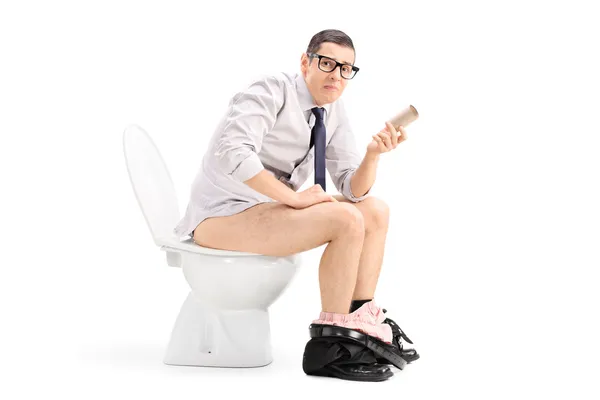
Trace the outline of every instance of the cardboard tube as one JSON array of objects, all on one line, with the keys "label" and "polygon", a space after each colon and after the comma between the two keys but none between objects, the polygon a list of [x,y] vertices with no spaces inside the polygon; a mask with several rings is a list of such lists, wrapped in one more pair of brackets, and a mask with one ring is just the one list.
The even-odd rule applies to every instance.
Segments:
[{"label": "cardboard tube", "polygon": [[396,130],[400,126],[407,127],[411,123],[417,119],[419,115],[415,107],[411,105],[401,111],[388,121],[389,123],[390,121]]}]

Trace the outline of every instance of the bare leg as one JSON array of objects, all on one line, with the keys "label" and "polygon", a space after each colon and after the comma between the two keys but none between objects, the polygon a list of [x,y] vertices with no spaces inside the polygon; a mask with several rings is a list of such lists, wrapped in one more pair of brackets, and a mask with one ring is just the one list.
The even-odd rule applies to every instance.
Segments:
[{"label": "bare leg", "polygon": [[358,265],[364,237],[364,222],[362,214],[353,206],[345,203],[329,202],[317,204],[307,208],[298,210],[277,202],[259,204],[233,216],[209,218],[199,224],[195,231],[194,241],[201,246],[227,250],[244,251],[273,256],[285,256],[309,250],[328,243],[320,262],[319,273],[322,307],[323,312],[347,313],[357,279]]},{"label": "bare leg", "polygon": [[352,299],[373,299],[378,281],[382,265],[389,222],[389,208],[386,203],[375,197],[368,197],[361,202],[355,203],[350,202],[341,195],[334,196],[338,201],[355,206],[361,213],[365,222],[365,236],[362,250],[359,261],[357,280]]},{"label": "bare leg", "polygon": [[339,236],[330,242],[322,256],[319,271],[322,311],[329,312],[347,314],[350,306],[357,279],[359,263],[359,259],[363,245],[364,237],[364,223],[362,217],[358,211],[354,216],[354,224],[345,232],[341,232]]}]

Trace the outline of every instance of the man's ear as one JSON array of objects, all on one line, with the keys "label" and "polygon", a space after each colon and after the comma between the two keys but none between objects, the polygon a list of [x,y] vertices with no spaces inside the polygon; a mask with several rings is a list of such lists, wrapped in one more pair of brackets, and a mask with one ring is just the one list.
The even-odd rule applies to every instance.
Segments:
[{"label": "man's ear", "polygon": [[308,58],[306,55],[306,53],[302,53],[301,58],[301,70],[304,74],[305,73],[308,67]]}]

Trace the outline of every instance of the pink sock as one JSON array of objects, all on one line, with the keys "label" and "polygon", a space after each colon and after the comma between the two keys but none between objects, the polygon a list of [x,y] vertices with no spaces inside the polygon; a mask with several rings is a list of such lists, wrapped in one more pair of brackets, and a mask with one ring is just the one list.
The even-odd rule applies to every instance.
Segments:
[{"label": "pink sock", "polygon": [[382,309],[377,306],[373,300],[364,304],[358,309],[352,313],[347,314],[324,312],[320,313],[319,319],[312,321],[316,324],[325,324],[344,327],[357,330],[380,339],[385,342],[391,343],[393,337],[391,327],[387,324],[382,323],[385,317]]}]

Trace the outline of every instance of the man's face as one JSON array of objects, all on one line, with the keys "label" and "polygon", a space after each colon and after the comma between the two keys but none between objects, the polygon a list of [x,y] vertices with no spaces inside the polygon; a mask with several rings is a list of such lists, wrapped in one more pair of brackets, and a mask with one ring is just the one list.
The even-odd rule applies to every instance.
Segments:
[{"label": "man's face", "polygon": [[[319,59],[315,57],[311,61],[305,52],[301,58],[301,70],[306,82],[308,88],[318,107],[327,104],[332,103],[340,97],[349,81],[341,77],[341,71],[339,66],[330,72],[325,72],[319,69]],[[344,64],[354,64],[355,55],[353,49],[328,42],[322,43],[317,53],[330,58]]]}]

